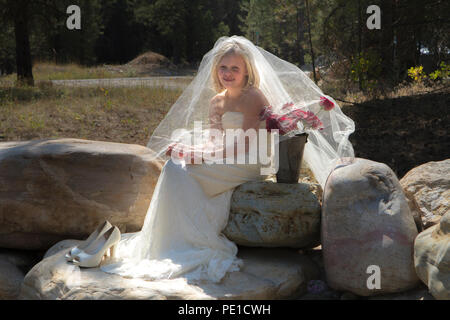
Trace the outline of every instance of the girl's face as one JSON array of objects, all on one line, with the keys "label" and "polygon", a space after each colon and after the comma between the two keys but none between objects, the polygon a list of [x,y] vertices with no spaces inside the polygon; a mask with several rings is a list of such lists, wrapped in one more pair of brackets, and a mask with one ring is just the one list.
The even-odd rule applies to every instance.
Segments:
[{"label": "girl's face", "polygon": [[244,59],[239,55],[233,53],[225,55],[219,62],[218,67],[218,77],[222,85],[226,89],[232,89],[241,88],[245,86],[247,80],[246,77],[248,74]]}]

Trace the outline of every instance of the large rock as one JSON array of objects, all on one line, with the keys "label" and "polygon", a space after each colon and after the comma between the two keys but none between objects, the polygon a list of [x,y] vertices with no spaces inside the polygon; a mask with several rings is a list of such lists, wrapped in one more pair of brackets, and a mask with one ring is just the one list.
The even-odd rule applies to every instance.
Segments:
[{"label": "large rock", "polygon": [[239,272],[228,273],[220,283],[213,283],[206,281],[188,282],[182,278],[168,280],[152,281],[124,278],[118,275],[105,273],[98,268],[80,268],[64,260],[64,255],[69,247],[76,245],[80,241],[65,241],[57,244],[47,252],[46,258],[32,268],[24,279],[19,299],[141,299],[152,300],[175,299],[285,299],[300,297],[306,290],[306,285],[308,281],[318,276],[317,266],[308,258],[291,249],[240,248],[237,256],[244,260],[244,265]]},{"label": "large rock", "polygon": [[8,299],[6,300],[17,299],[26,272],[30,270],[40,259],[39,255],[33,252],[29,252],[6,249],[0,249],[0,300]]},{"label": "large rock", "polygon": [[0,144],[0,247],[11,248],[45,250],[60,240],[70,238],[81,239],[86,237],[105,219],[118,226],[122,232],[132,232],[140,230],[146,214],[154,188],[163,165],[161,161],[148,160],[153,154],[150,149],[137,145],[75,139],[53,139],[19,142],[5,142]]},{"label": "large rock", "polygon": [[19,268],[10,262],[4,260],[0,260],[0,300],[8,300],[17,299],[20,292],[21,285],[25,275]]},{"label": "large rock", "polygon": [[403,292],[399,293],[395,293],[383,295],[379,295],[371,297],[367,300],[436,300],[429,292],[428,288],[424,285],[422,284],[416,288]]},{"label": "large rock", "polygon": [[294,184],[284,184],[265,181],[263,182],[248,182],[237,187],[232,196],[230,214],[228,223],[223,232],[229,239],[240,245],[256,247],[278,247],[311,248],[320,243],[320,217],[321,207],[319,201],[321,190],[319,185],[302,183]]},{"label": "large rock", "polygon": [[436,162],[429,162],[419,166],[409,171],[400,181],[400,183],[404,189],[407,196],[411,199],[416,202],[421,212],[423,222],[426,228],[437,223],[445,213],[450,211],[450,159]]},{"label": "large rock", "polygon": [[[413,244],[418,232],[401,186],[393,171],[384,164],[358,158],[351,159],[334,169],[328,178],[325,186],[322,213],[322,244],[325,270],[328,284],[333,288],[337,290],[349,291],[362,296],[401,292],[415,287],[420,284],[414,269],[413,258]],[[380,289],[369,289],[367,283],[376,284],[372,276],[376,276],[376,267],[369,266],[379,266],[381,285]]]},{"label": "large rock", "polygon": [[[0,226],[0,247],[45,250],[62,239],[84,239],[105,219],[118,226],[122,232],[135,232],[141,229],[153,191],[163,165],[162,161],[148,160],[154,155],[150,149],[136,145],[73,139],[53,139],[37,141],[0,143],[0,218],[3,222]],[[224,233],[238,244],[249,246],[274,247],[282,246],[298,248],[313,247],[320,242],[320,207],[321,189],[317,183],[279,184],[267,181],[244,184],[234,192],[231,207],[230,222]]]},{"label": "large rock", "polygon": [[427,286],[431,294],[437,299],[441,299],[450,300],[450,210],[441,219],[439,223],[427,229],[419,234],[415,239],[414,252],[414,260],[416,271],[419,277]]}]

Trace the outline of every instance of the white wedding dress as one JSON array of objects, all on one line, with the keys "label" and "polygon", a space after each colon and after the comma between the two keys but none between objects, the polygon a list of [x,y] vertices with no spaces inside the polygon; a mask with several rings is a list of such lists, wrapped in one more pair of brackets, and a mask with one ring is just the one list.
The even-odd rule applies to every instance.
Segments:
[{"label": "white wedding dress", "polygon": [[[181,277],[193,280],[208,280],[219,283],[227,272],[238,271],[243,262],[236,257],[238,251],[236,244],[229,240],[221,233],[228,221],[231,197],[235,187],[248,181],[263,180],[268,177],[260,174],[261,164],[190,164],[183,166],[168,159],[162,170],[154,190],[142,230],[136,233],[123,234],[116,251],[116,257],[100,266],[103,271],[131,278],[143,278],[147,280],[166,279]],[[242,128],[243,114],[239,112],[226,112],[222,117],[222,126],[224,130]],[[265,128],[265,122],[261,121],[260,128]],[[270,153],[270,140],[267,145]]]}]

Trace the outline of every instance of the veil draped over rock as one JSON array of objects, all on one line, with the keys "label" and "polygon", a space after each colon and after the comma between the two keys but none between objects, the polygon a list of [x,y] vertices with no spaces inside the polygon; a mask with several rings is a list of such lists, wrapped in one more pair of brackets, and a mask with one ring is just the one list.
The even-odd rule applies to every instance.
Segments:
[{"label": "veil draped over rock", "polygon": [[[175,141],[190,139],[194,136],[194,121],[201,121],[204,129],[208,129],[210,100],[217,94],[213,84],[212,70],[215,53],[227,42],[236,42],[244,48],[252,60],[260,79],[259,88],[267,98],[273,111],[279,114],[285,114],[297,109],[314,113],[320,120],[322,124],[322,130],[315,130],[303,127],[302,122],[298,122],[298,128],[280,137],[279,141],[304,131],[308,133],[308,140],[304,150],[304,160],[313,173],[316,179],[323,187],[330,172],[336,165],[337,160],[342,157],[354,157],[354,152],[348,137],[354,130],[354,123],[349,117],[345,116],[336,102],[332,97],[324,95],[320,88],[301,70],[294,65],[277,57],[265,50],[256,46],[249,40],[241,36],[220,37],[212,49],[204,55],[196,75],[193,80],[184,91],[152,134],[147,146],[155,152],[155,156],[166,160],[170,159],[165,154],[168,146]],[[324,99],[334,107],[330,111],[325,111],[322,103]]]}]

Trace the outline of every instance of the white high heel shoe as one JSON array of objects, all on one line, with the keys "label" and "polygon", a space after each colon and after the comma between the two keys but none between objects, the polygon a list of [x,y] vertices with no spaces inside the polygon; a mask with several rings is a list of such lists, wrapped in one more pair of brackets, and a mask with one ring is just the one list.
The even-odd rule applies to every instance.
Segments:
[{"label": "white high heel shoe", "polygon": [[110,229],[112,226],[110,222],[109,221],[105,221],[97,227],[95,231],[91,233],[89,237],[77,246],[73,247],[65,256],[65,257],[67,261],[71,261],[75,256],[79,254],[93,243],[100,236]]},{"label": "white high heel shoe", "polygon": [[94,268],[99,266],[103,258],[110,248],[110,256],[113,257],[115,256],[115,248],[121,238],[120,230],[114,226],[107,231],[99,237],[88,247],[80,253],[73,258],[74,265],[81,267]]}]

